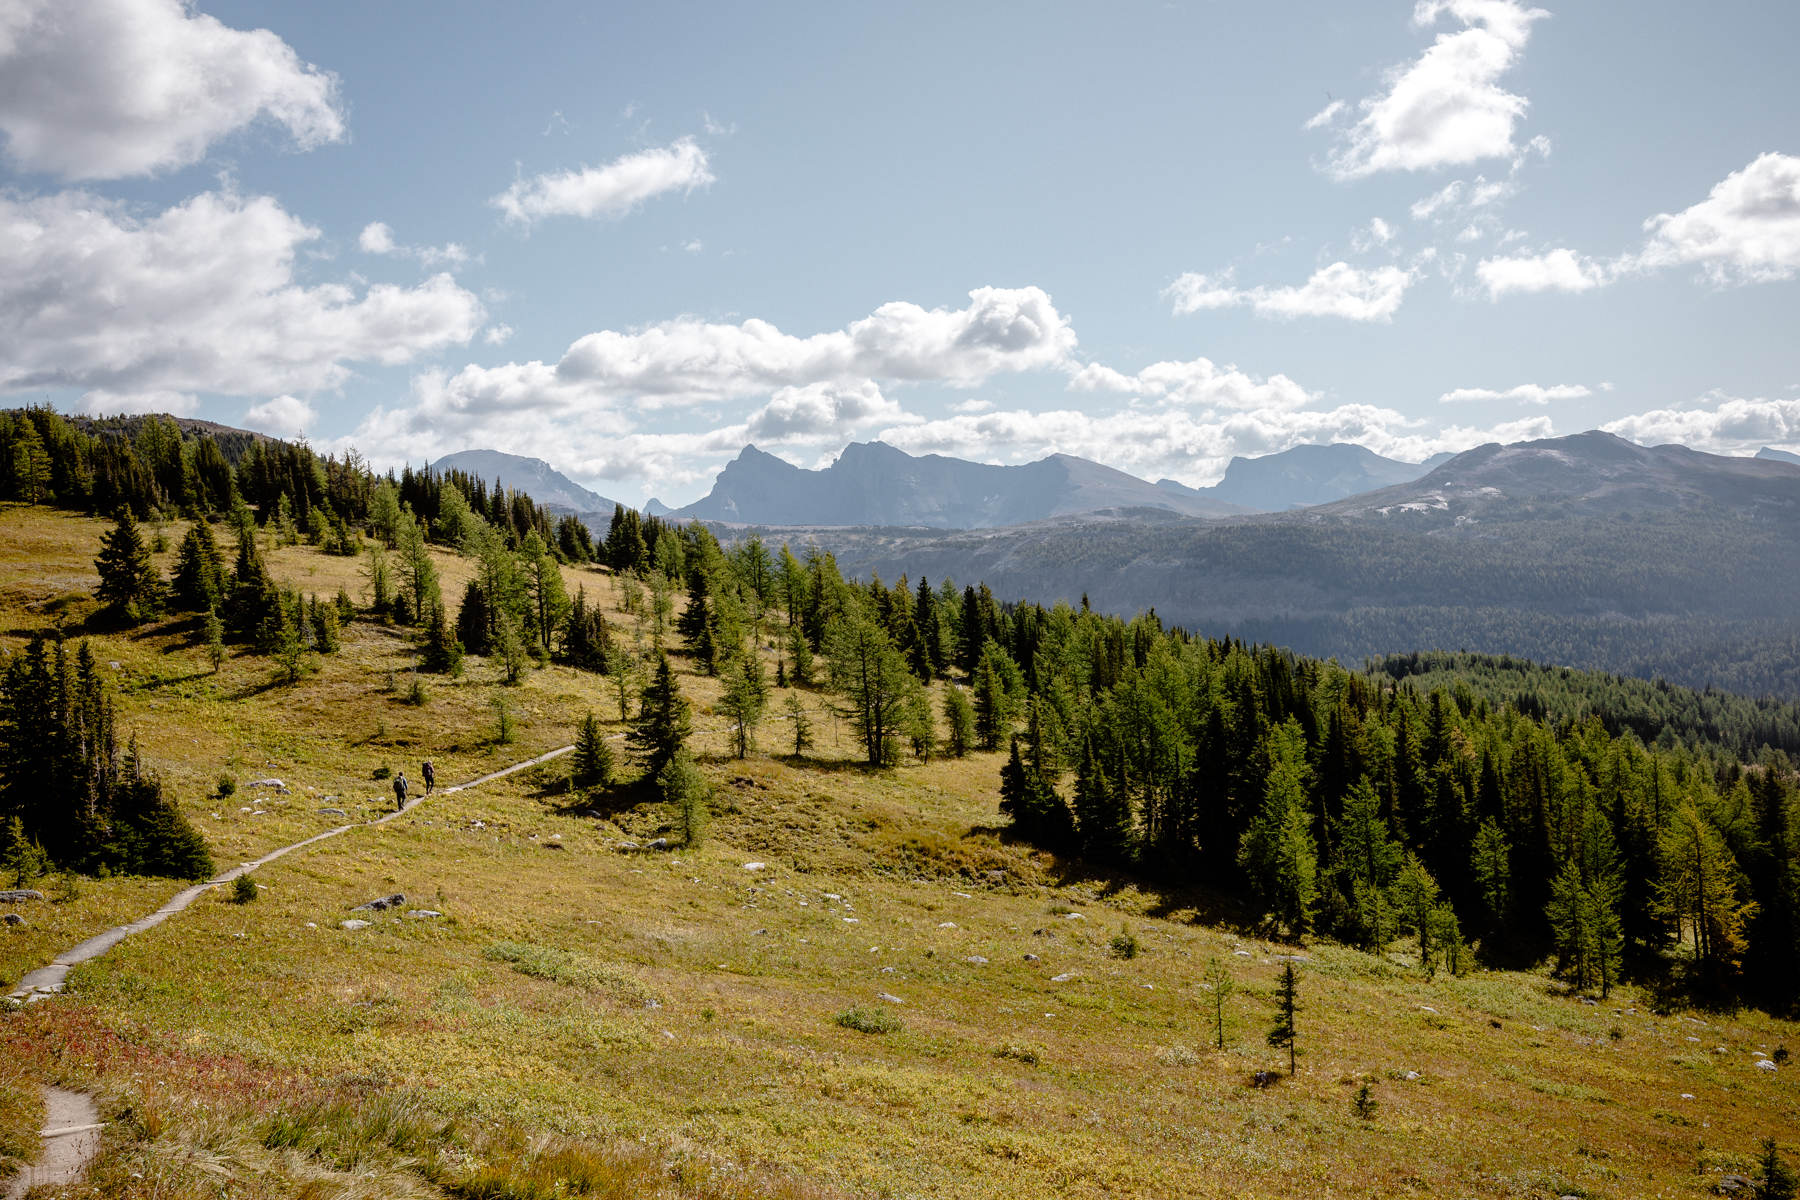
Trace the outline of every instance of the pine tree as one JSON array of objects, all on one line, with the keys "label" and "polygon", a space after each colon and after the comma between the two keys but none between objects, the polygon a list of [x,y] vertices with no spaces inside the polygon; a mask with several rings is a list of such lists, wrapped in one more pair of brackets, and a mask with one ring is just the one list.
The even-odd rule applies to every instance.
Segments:
[{"label": "pine tree", "polygon": [[1757,1196],[1762,1200],[1793,1200],[1800,1189],[1800,1176],[1784,1162],[1774,1137],[1765,1137],[1762,1142],[1762,1153],[1759,1160],[1759,1175]]},{"label": "pine tree", "polygon": [[613,755],[601,733],[598,721],[590,709],[579,727],[572,754],[571,781],[576,788],[584,790],[605,787],[610,784],[613,770]]},{"label": "pine tree", "polygon": [[754,747],[754,732],[767,706],[768,689],[760,660],[753,650],[739,655],[729,672],[729,681],[717,709],[732,722],[731,738],[734,755],[743,760]]},{"label": "pine tree", "polygon": [[1293,935],[1303,935],[1310,927],[1317,898],[1317,858],[1305,796],[1310,773],[1306,765],[1304,739],[1298,724],[1291,720],[1271,730],[1268,741],[1269,763],[1262,808],[1242,836],[1238,858],[1252,888],[1278,922]]},{"label": "pine tree", "polygon": [[1297,1037],[1296,1016],[1299,1011],[1297,974],[1292,961],[1284,962],[1283,971],[1277,983],[1275,1020],[1267,1035],[1267,1044],[1276,1049],[1287,1049],[1289,1056],[1289,1075],[1295,1075],[1297,1054]]},{"label": "pine tree", "polygon": [[441,604],[434,605],[426,622],[425,643],[419,669],[431,674],[442,674],[456,677],[461,675],[463,668],[464,648],[454,635]]},{"label": "pine tree", "polygon": [[813,680],[813,652],[801,627],[796,625],[789,628],[787,644],[788,654],[792,664],[790,677],[794,686],[811,688]]},{"label": "pine tree", "polygon": [[1691,802],[1682,803],[1661,836],[1661,857],[1664,867],[1658,890],[1663,911],[1677,923],[1678,930],[1685,925],[1692,933],[1696,967],[1709,984],[1717,986],[1736,969],[1745,948],[1744,923],[1756,910],[1755,903],[1738,898],[1740,871],[1720,835]]},{"label": "pine tree", "polygon": [[652,677],[641,693],[639,716],[628,734],[628,742],[636,756],[643,762],[646,774],[654,778],[684,747],[691,730],[690,706],[679,691],[667,655],[659,655]]},{"label": "pine tree", "polygon": [[121,509],[115,518],[115,527],[102,535],[100,556],[94,561],[101,580],[96,594],[121,621],[134,624],[154,616],[160,611],[162,586],[150,557],[150,552],[129,509]]},{"label": "pine tree", "polygon": [[1084,738],[1081,758],[1077,767],[1074,789],[1075,817],[1083,853],[1098,862],[1118,865],[1128,861],[1131,843],[1131,811],[1129,797],[1112,783],[1098,761],[1091,736]]},{"label": "pine tree", "polygon": [[675,811],[677,827],[687,848],[697,847],[702,841],[709,817],[708,800],[709,788],[694,761],[685,749],[678,749],[657,773],[656,779],[663,798]]},{"label": "pine tree", "polygon": [[490,652],[490,631],[492,623],[487,596],[478,582],[472,579],[465,587],[456,625],[457,639],[468,653],[484,656]]},{"label": "pine tree", "polygon": [[9,888],[27,888],[50,868],[49,858],[40,847],[27,836],[21,819],[15,814],[0,824],[0,882]]},{"label": "pine tree", "polygon": [[1381,817],[1379,797],[1366,778],[1353,783],[1345,797],[1337,849],[1344,865],[1365,948],[1376,954],[1384,953],[1392,928],[1388,891],[1403,860],[1401,848],[1391,839],[1386,821]]},{"label": "pine tree", "polygon": [[226,658],[226,648],[224,642],[224,625],[215,611],[208,610],[203,619],[202,634],[209,662],[215,675]]},{"label": "pine tree", "polygon": [[953,757],[964,758],[975,743],[975,723],[974,712],[966,693],[958,686],[951,684],[946,687],[943,702],[943,712],[948,734],[946,740],[946,751]]},{"label": "pine tree", "polygon": [[999,811],[1008,817],[1019,836],[1035,844],[1054,849],[1065,849],[1075,842],[1075,821],[1066,804],[1042,771],[1027,763],[1021,754],[1018,737],[1011,739],[1008,761],[1001,771]]},{"label": "pine tree", "polygon": [[785,697],[784,707],[791,722],[795,757],[801,757],[813,744],[812,724],[801,698],[791,693]]},{"label": "pine tree", "polygon": [[527,648],[516,621],[509,611],[502,610],[498,613],[493,643],[490,649],[492,655],[500,660],[505,681],[509,685],[516,686],[522,681],[525,670],[531,665]]},{"label": "pine tree", "polygon": [[204,520],[198,520],[190,527],[180,543],[171,589],[175,607],[182,611],[204,613],[219,606],[226,598],[227,581],[221,552],[210,527]]},{"label": "pine tree", "polygon": [[1001,738],[1010,724],[1010,701],[991,646],[979,659],[972,680],[975,733],[981,749],[991,751],[997,748]]}]

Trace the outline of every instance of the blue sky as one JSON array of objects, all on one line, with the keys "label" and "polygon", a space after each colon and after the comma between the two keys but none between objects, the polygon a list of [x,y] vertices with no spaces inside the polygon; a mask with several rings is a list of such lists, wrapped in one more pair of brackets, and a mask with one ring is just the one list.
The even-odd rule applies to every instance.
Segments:
[{"label": "blue sky", "polygon": [[1253,3],[875,6],[342,4],[11,0],[0,14],[0,379],[7,403],[51,402],[70,411],[177,411],[359,451],[381,465],[482,446],[541,457],[600,492],[630,501],[693,499],[746,440],[806,466],[828,461],[851,439],[1011,463],[1067,450],[1147,476],[1210,483],[1232,456],[1345,439],[1397,457],[1595,427],[1729,453],[1800,444],[1800,87],[1792,67],[1800,10],[1773,4]]}]

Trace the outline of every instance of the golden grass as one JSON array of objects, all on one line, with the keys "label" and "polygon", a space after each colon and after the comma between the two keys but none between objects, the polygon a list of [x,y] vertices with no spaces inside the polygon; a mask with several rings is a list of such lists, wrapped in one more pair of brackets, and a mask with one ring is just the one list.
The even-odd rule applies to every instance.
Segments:
[{"label": "golden grass", "polygon": [[[817,758],[727,760],[716,716],[696,722],[716,813],[705,845],[660,853],[620,849],[667,833],[671,815],[621,789],[578,806],[520,776],[434,801],[377,830],[360,830],[262,868],[260,901],[236,906],[217,896],[74,972],[71,996],[0,1021],[0,1060],[12,1052],[34,1076],[93,1087],[114,1119],[92,1194],[232,1195],[547,1195],[555,1178],[590,1180],[603,1195],[1172,1196],[1695,1196],[1766,1134],[1792,1140],[1800,1122],[1796,1068],[1758,1071],[1753,1054],[1800,1044],[1795,1026],[1752,1012],[1658,1017],[1628,988],[1603,1007],[1577,1005],[1537,973],[1428,978],[1403,963],[1327,944],[1291,948],[1199,922],[1188,901],[1090,877],[996,835],[995,755],[871,773],[853,764],[849,733],[821,721]],[[552,667],[517,688],[521,741],[501,748],[485,741],[494,671],[479,664],[419,713],[389,703],[383,677],[408,651],[393,633],[359,622],[341,654],[293,688],[260,689],[267,663],[235,659],[217,685],[142,687],[154,665],[198,661],[171,628],[103,642],[102,658],[120,660],[126,713],[224,858],[246,855],[325,824],[313,796],[380,797],[371,767],[428,752],[466,775],[562,742],[583,709],[617,717],[606,682]],[[1303,954],[1300,1075],[1263,1091],[1247,1082],[1278,1059],[1262,1042],[1280,954]],[[222,772],[254,768],[284,777],[293,796],[247,816],[196,795]],[[1201,968],[1216,956],[1235,970],[1226,1049],[1213,1049]],[[328,581],[344,564],[300,548],[275,555],[278,576]],[[397,890],[410,902],[355,932],[340,928],[352,905]],[[54,526],[92,541],[99,524],[11,511],[0,528]],[[899,1027],[875,1036],[838,1022],[848,1011],[891,1014]],[[1350,1097],[1367,1080],[1381,1108],[1371,1122],[1352,1114]],[[83,889],[122,900],[135,880],[84,883]],[[705,706],[717,683],[683,674],[682,687]],[[1118,958],[1111,943],[1123,928],[1138,940],[1137,957]],[[582,571],[591,592],[614,602],[603,575]]]}]

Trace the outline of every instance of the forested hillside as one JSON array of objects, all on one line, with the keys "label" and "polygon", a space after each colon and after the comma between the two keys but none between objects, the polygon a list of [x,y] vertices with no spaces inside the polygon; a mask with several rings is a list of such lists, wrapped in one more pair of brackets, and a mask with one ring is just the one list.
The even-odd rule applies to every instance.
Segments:
[{"label": "forested hillside", "polygon": [[[210,441],[147,419],[131,433],[82,434],[45,412],[12,416],[5,431],[8,495],[91,509],[116,501],[116,524],[97,554],[101,623],[133,624],[167,607],[192,613],[195,640],[233,639],[270,658],[292,679],[304,655],[331,653],[336,621],[374,619],[397,626],[414,641],[421,672],[456,673],[464,651],[486,654],[513,680],[549,657],[613,676],[638,697],[650,776],[677,756],[683,708],[660,653],[676,637],[701,672],[721,677],[740,755],[767,714],[763,656],[774,650],[776,683],[829,690],[875,770],[938,754],[1008,748],[1000,794],[1017,837],[1169,889],[1209,891],[1295,937],[1322,933],[1377,950],[1405,937],[1428,966],[1460,973],[1477,958],[1530,961],[1549,951],[1574,987],[1603,991],[1628,973],[1715,996],[1747,995],[1781,1008],[1800,991],[1800,817],[1792,761],[1778,750],[1748,755],[1749,708],[1722,705],[1714,725],[1672,703],[1673,734],[1646,748],[1642,713],[1603,697],[1586,720],[1546,688],[1533,699],[1484,692],[1469,679],[1427,690],[1275,648],[1196,636],[1145,613],[1128,620],[1072,604],[1001,603],[986,584],[848,582],[830,554],[745,539],[727,549],[702,525],[671,526],[621,509],[601,541],[516,494],[490,495],[479,481],[410,471],[392,479],[282,443],[252,443],[233,466]],[[40,801],[17,764],[30,759],[32,689],[83,692],[82,672],[50,674],[39,646],[8,671],[6,804],[31,837],[76,863],[105,844],[116,821],[61,838],[66,801]],[[259,545],[305,539],[324,553],[364,555],[364,596],[308,597],[276,588],[261,565]],[[557,561],[603,561],[621,581],[624,605],[650,628],[650,648],[625,647],[596,607],[566,595]],[[148,569],[134,510],[153,520],[179,509],[195,515],[171,581]],[[1662,525],[1626,522],[1625,538],[1601,567],[1623,586],[1657,570],[1648,545]],[[442,596],[426,545],[436,542],[470,559],[476,569],[460,598]],[[1499,561],[1476,543],[1471,569],[1447,560],[1433,566],[1453,598]],[[205,517],[224,517],[236,548],[230,570]],[[1769,567],[1747,558],[1729,584],[1746,589]],[[1296,537],[1296,554],[1344,556],[1320,539]],[[1380,567],[1358,564],[1364,587],[1381,587]],[[1557,586],[1549,572],[1526,583],[1548,596]],[[795,751],[805,749],[804,717],[793,714]]]}]

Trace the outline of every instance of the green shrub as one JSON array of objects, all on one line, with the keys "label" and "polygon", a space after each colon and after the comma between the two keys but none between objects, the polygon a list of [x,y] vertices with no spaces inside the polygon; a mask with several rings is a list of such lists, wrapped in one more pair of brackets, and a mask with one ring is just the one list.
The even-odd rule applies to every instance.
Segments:
[{"label": "green shrub", "polygon": [[1140,951],[1140,945],[1135,936],[1127,929],[1123,929],[1111,939],[1110,949],[1113,956],[1122,959],[1134,959]]},{"label": "green shrub", "polygon": [[218,779],[216,787],[216,793],[219,799],[227,799],[234,795],[236,788],[235,779],[229,775],[221,775]]},{"label": "green shrub", "polygon": [[233,884],[231,895],[232,902],[241,905],[251,903],[258,898],[260,889],[250,875],[247,873],[238,875]]},{"label": "green shrub", "polygon": [[902,1027],[900,1020],[889,1010],[882,1008],[868,1008],[857,1006],[846,1010],[836,1016],[835,1021],[839,1026],[869,1034],[886,1034],[899,1031]]}]

